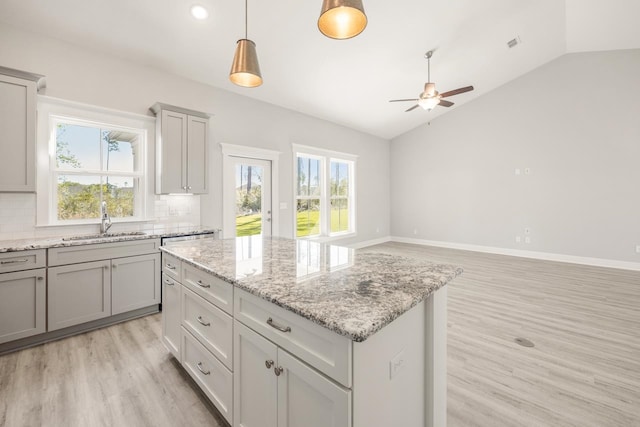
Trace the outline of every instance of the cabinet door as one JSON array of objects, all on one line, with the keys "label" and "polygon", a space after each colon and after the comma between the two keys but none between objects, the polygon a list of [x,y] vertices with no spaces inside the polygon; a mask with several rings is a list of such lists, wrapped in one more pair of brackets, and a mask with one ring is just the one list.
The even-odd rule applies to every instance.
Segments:
[{"label": "cabinet door", "polygon": [[0,192],[35,192],[35,129],[36,101],[36,82],[0,75],[0,147],[2,147],[2,156],[0,156]]},{"label": "cabinet door", "polygon": [[178,361],[181,361],[180,341],[181,341],[181,310],[180,306],[181,296],[181,284],[171,277],[163,274],[162,279],[162,340],[165,345]]},{"label": "cabinet door", "polygon": [[187,177],[187,192],[195,194],[202,194],[207,193],[208,148],[208,119],[192,116],[188,116],[187,157],[186,167]]},{"label": "cabinet door", "polygon": [[351,391],[340,387],[313,369],[304,364],[282,349],[278,349],[278,367],[282,368],[281,374],[278,378],[278,427],[351,427]]},{"label": "cabinet door", "polygon": [[112,271],[112,285],[111,289],[112,299],[112,313],[113,315],[146,307],[160,303],[160,253],[154,254],[114,259],[111,261]]},{"label": "cabinet door", "polygon": [[110,261],[107,260],[48,268],[48,332],[106,317],[111,316],[111,274]]},{"label": "cabinet door", "polygon": [[45,332],[46,269],[41,269],[0,274],[0,344]]},{"label": "cabinet door", "polygon": [[277,347],[272,343],[235,320],[234,328],[234,427],[277,427],[277,383],[278,377],[274,374],[274,369],[277,365]]},{"label": "cabinet door", "polygon": [[158,142],[157,153],[158,159],[157,166],[158,170],[157,177],[157,193],[165,194],[170,193],[184,193],[186,190],[186,174],[185,165],[187,161],[187,130],[188,126],[186,114],[166,110],[162,110],[160,119],[161,121],[161,131],[158,137]]}]

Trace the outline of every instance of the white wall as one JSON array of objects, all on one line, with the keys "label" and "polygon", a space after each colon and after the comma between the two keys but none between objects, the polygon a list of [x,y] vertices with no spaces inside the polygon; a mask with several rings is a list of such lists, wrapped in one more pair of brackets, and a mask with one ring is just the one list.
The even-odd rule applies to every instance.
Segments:
[{"label": "white wall", "polygon": [[[533,251],[640,263],[640,254],[635,252],[636,245],[640,245],[640,78],[640,49],[565,55],[433,121],[394,139],[391,145],[391,171],[392,235],[406,238]],[[515,175],[515,168],[531,168],[531,175]],[[530,228],[531,244],[524,243],[524,228]],[[516,244],[515,235],[522,235],[523,243]]]},{"label": "white wall", "polygon": [[340,243],[368,240],[389,235],[389,142],[385,140],[324,121],[143,66],[3,25],[0,29],[0,65],[46,75],[47,85],[44,95],[140,114],[148,114],[148,108],[157,101],[215,114],[211,122],[210,177],[211,194],[200,198],[201,220],[203,225],[220,227],[222,219],[221,200],[222,184],[220,142],[245,145],[281,151],[280,168],[279,200],[274,201],[276,207],[280,201],[287,202],[288,209],[280,212],[279,227],[281,236],[293,236],[293,214],[291,210],[293,197],[292,160],[291,143],[310,145],[358,155],[358,219],[358,236]]}]

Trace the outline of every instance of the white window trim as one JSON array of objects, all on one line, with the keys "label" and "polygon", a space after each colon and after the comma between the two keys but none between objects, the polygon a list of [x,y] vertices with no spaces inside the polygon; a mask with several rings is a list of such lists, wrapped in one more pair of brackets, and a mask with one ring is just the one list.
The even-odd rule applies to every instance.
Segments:
[{"label": "white window trim", "polygon": [[56,198],[54,193],[55,189],[52,180],[55,172],[55,147],[53,143],[55,136],[55,123],[61,119],[79,123],[88,123],[94,125],[138,132],[142,134],[145,143],[141,144],[140,169],[137,173],[127,173],[126,176],[136,176],[140,178],[138,216],[129,218],[122,218],[114,219],[113,223],[129,223],[153,221],[153,196],[150,192],[150,181],[148,171],[153,160],[153,145],[150,140],[155,136],[155,118],[147,116],[130,113],[39,95],[38,100],[37,143],[37,201],[36,226],[41,227],[100,224],[99,218],[72,221],[68,220],[62,221],[57,220]]},{"label": "white window trim", "polygon": [[[231,193],[231,187],[227,185],[224,181],[228,176],[232,176],[229,168],[233,167],[230,157],[239,157],[251,159],[263,160],[271,162],[271,204],[272,208],[271,221],[271,236],[279,236],[279,210],[276,205],[279,200],[279,183],[278,179],[279,167],[279,158],[281,153],[278,151],[247,146],[237,145],[225,143],[220,143],[222,154],[223,182],[223,203],[231,203],[235,204],[235,193]],[[231,224],[235,224],[235,217],[230,218],[226,209],[223,208],[223,229],[231,227]]]},{"label": "white window trim", "polygon": [[[292,144],[293,160],[293,190],[292,188],[293,196],[292,216],[293,222],[293,234],[294,238],[321,241],[328,241],[342,239],[349,237],[353,237],[357,235],[357,215],[356,168],[358,156],[353,154],[298,144]],[[320,159],[323,172],[321,179],[321,190],[320,194],[321,204],[321,214],[320,235],[301,237],[297,237],[297,159],[298,155]],[[349,198],[352,202],[352,208],[349,213],[349,218],[350,230],[341,232],[333,233],[330,232],[330,196],[328,186],[330,174],[330,165],[332,161],[336,161],[350,163],[350,173]]]}]

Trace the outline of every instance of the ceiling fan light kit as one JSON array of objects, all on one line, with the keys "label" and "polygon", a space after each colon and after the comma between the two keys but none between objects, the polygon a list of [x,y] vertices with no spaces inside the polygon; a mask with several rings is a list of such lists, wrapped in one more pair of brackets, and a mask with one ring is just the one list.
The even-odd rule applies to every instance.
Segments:
[{"label": "ceiling fan light kit", "polygon": [[335,39],[348,39],[356,36],[364,30],[367,24],[367,18],[363,6],[362,0],[323,0],[323,3],[320,16],[318,20],[318,27],[321,33],[328,37]]},{"label": "ceiling fan light kit", "polygon": [[442,98],[444,98],[474,90],[473,86],[469,86],[460,88],[443,93],[439,93],[435,88],[435,83],[431,82],[430,75],[430,60],[434,51],[429,51],[424,55],[428,62],[428,82],[424,85],[424,90],[417,98],[411,99],[399,99],[391,100],[388,102],[415,102],[417,104],[404,111],[408,112],[412,111],[419,106],[425,110],[430,111],[438,105],[445,107],[450,107],[454,105],[454,103]]},{"label": "ceiling fan light kit", "polygon": [[247,0],[245,0],[245,38],[238,40],[234,57],[229,77],[231,82],[239,86],[250,88],[260,86],[263,82],[259,65],[255,43],[247,38],[248,28],[248,13]]}]

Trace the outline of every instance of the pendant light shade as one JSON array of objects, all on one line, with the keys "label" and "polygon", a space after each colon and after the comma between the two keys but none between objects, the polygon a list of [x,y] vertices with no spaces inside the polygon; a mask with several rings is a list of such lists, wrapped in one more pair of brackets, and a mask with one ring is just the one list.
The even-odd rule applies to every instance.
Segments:
[{"label": "pendant light shade", "polygon": [[367,18],[364,11],[362,0],[323,0],[323,4],[320,16],[318,20],[318,27],[321,32],[328,37],[336,39],[346,39],[354,37],[361,33],[365,28],[367,24]]},{"label": "pendant light shade", "polygon": [[255,43],[247,39],[242,39],[238,41],[229,77],[232,83],[244,87],[250,88],[259,86],[263,83],[257,56]]},{"label": "pendant light shade", "polygon": [[263,82],[258,61],[255,42],[248,39],[248,13],[247,0],[245,0],[245,38],[238,40],[234,57],[229,77],[231,82],[237,85],[250,88],[260,86]]}]

